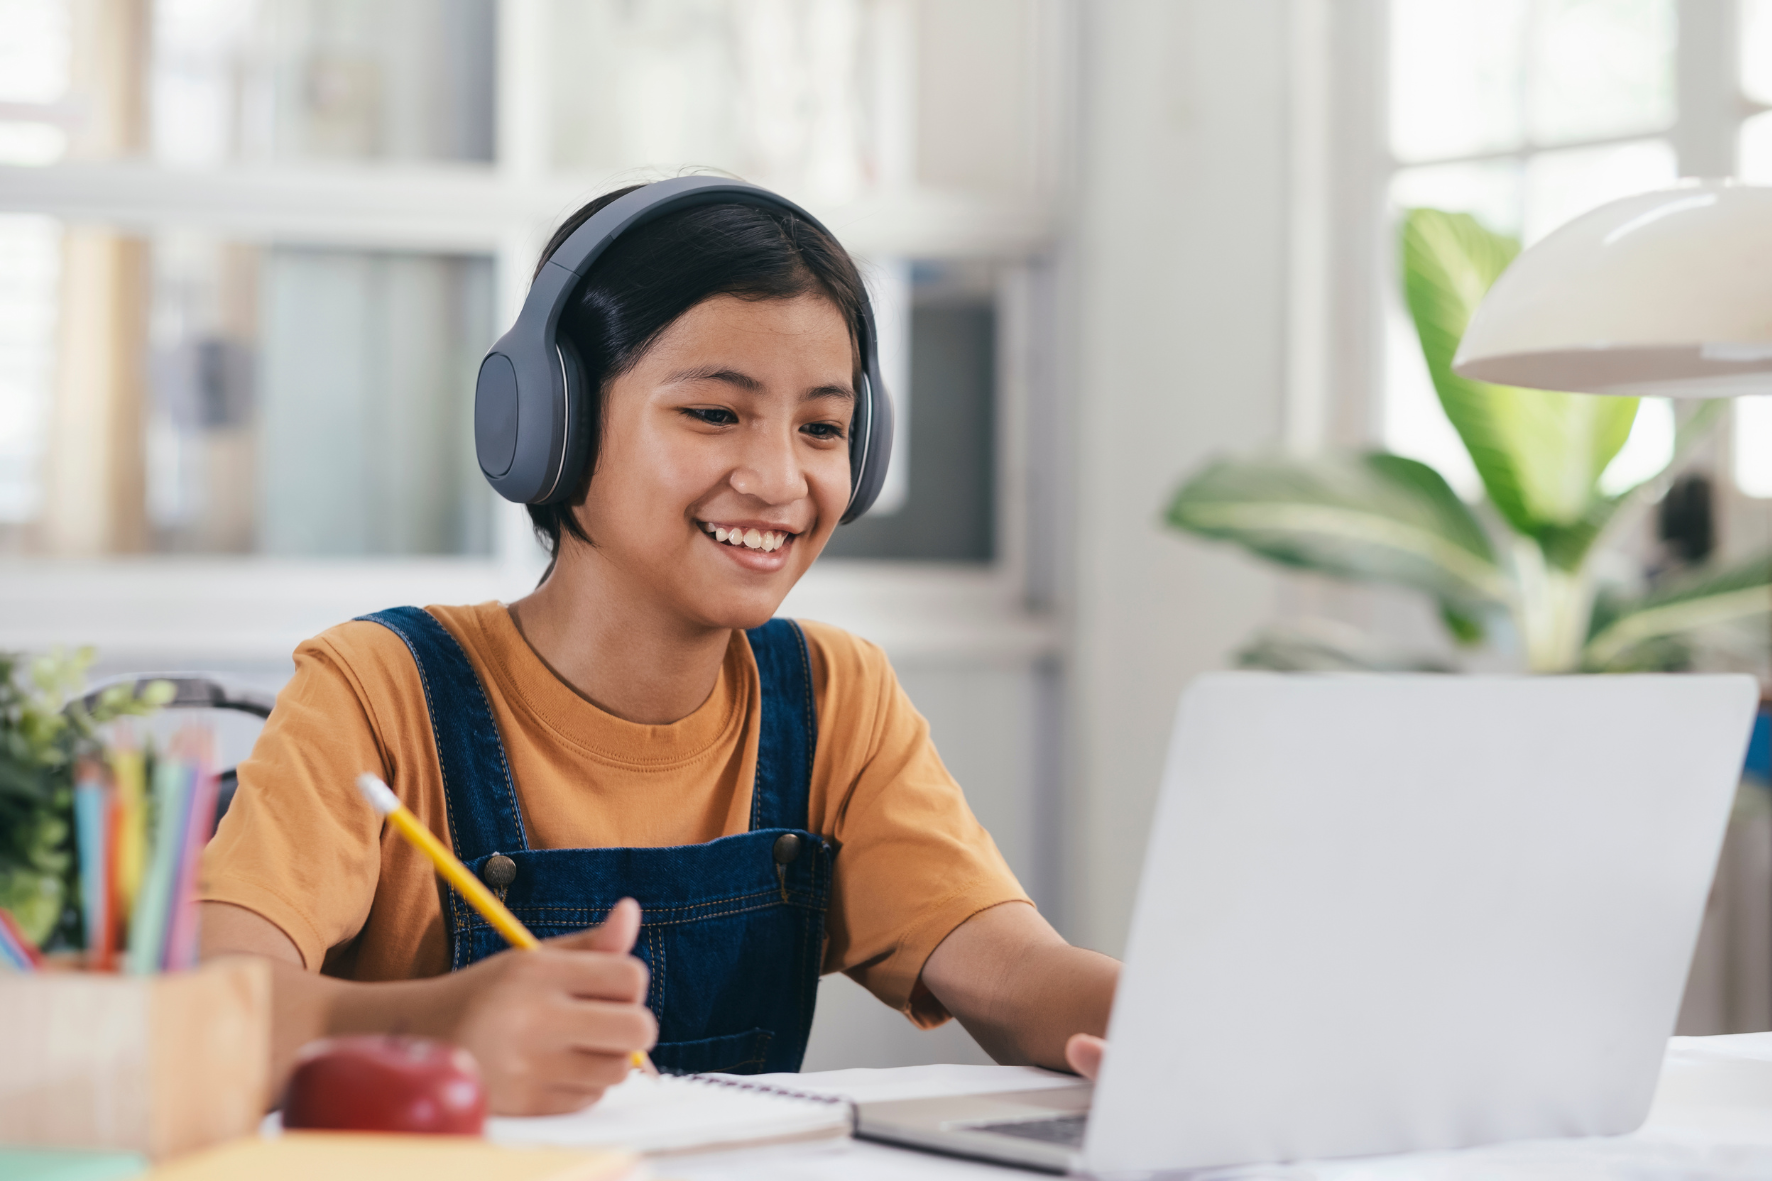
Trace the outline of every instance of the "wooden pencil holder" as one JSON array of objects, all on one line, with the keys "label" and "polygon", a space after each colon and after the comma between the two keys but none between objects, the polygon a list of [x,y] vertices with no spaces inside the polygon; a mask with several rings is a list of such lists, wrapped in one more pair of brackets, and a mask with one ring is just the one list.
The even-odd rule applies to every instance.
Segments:
[{"label": "wooden pencil holder", "polygon": [[270,965],[245,958],[217,961],[193,971],[146,977],[59,971],[0,975],[0,1144],[133,1150],[157,1160],[253,1132],[266,1111],[270,1069]]}]

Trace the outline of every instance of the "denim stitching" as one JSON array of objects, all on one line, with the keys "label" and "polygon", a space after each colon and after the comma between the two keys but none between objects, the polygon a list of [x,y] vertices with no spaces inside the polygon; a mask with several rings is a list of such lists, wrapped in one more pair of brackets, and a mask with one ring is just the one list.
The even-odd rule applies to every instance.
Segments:
[{"label": "denim stitching", "polygon": [[749,831],[758,831],[760,824],[760,808],[761,782],[763,774],[763,737],[765,729],[765,706],[761,662],[758,658],[755,644],[750,642],[751,638],[748,631],[746,637],[752,652],[753,662],[758,669],[757,690],[758,734],[759,738],[756,763],[753,774],[752,802]]},{"label": "denim stitching", "polygon": [[662,1016],[665,994],[666,948],[662,933],[655,928],[654,936],[656,943],[656,952],[657,976],[656,980],[658,1001],[658,1008],[654,1011]]},{"label": "denim stitching", "polygon": [[[745,894],[713,899],[703,902],[672,906],[646,907],[645,911],[649,923],[651,915],[662,913],[668,914],[760,898],[774,897],[776,892],[771,888]],[[581,912],[607,914],[614,908],[543,906],[530,905],[518,908],[525,912],[570,910],[575,913]]]},{"label": "denim stitching", "polygon": [[[768,1050],[774,1035],[772,1031],[765,1029],[757,1029],[748,1033],[759,1048],[753,1050],[753,1057],[715,1064],[693,1074],[700,1075],[715,1073],[731,1073],[742,1067],[767,1065]],[[690,1039],[689,1041],[673,1043],[659,1043],[655,1048],[655,1052],[668,1050],[690,1044],[694,1041],[716,1040],[712,1039]],[[721,1082],[724,1086],[742,1087],[746,1085]],[[743,1034],[726,1036],[748,1036]]]},{"label": "denim stitching", "polygon": [[[655,927],[675,926],[780,907],[784,904],[773,900],[768,903],[677,919],[669,919],[647,925]],[[561,913],[588,916],[599,912],[561,907],[525,907],[514,910],[516,916],[555,914]],[[494,930],[491,926],[476,915],[468,921],[469,928],[475,930]],[[549,927],[563,925],[560,921],[541,918],[536,921],[536,925]],[[800,909],[807,909],[806,903],[796,905]],[[588,927],[593,923],[588,919],[582,926]]]},{"label": "denim stitching", "polygon": [[810,819],[810,790],[817,737],[817,729],[813,687],[806,641],[803,631],[796,621],[789,619],[788,623],[796,640],[802,666],[804,693],[804,711],[805,733],[808,737],[805,760],[805,800],[806,810],[803,823],[809,825]]}]

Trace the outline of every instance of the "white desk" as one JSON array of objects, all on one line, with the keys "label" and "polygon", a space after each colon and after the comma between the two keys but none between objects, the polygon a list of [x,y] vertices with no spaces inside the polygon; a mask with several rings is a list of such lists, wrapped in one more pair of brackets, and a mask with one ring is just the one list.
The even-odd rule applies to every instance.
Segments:
[{"label": "white desk", "polygon": [[[1630,1136],[1599,1140],[1518,1143],[1450,1153],[1212,1171],[1199,1177],[1306,1181],[1496,1181],[1503,1178],[1549,1181],[1767,1181],[1772,1178],[1772,1033],[1676,1039],[1670,1044],[1654,1106],[1645,1128]],[[654,1162],[655,1176],[686,1181],[820,1181],[840,1178],[844,1181],[976,1181],[981,1178],[1033,1178],[1036,1174],[856,1141],[837,1141],[665,1158]],[[764,1077],[761,1081],[866,1100],[975,1093],[1033,1085],[1062,1085],[1074,1080],[1029,1068],[995,1067],[919,1067],[894,1070],[858,1070]]]}]

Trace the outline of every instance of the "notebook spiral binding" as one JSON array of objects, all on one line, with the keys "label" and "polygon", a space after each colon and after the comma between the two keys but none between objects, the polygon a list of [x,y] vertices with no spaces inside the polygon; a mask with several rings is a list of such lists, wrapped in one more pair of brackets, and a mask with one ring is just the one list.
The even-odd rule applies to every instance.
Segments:
[{"label": "notebook spiral binding", "polygon": [[847,1108],[853,1134],[858,1124],[858,1111],[853,1101],[841,1096],[808,1092],[771,1085],[748,1082],[739,1079],[708,1074],[685,1074],[678,1077],[686,1081],[715,1086],[831,1105],[840,1105]]}]

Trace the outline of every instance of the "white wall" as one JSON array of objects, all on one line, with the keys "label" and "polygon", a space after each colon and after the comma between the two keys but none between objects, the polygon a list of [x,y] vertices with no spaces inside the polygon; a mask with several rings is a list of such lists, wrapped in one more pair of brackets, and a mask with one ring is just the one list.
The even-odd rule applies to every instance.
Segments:
[{"label": "white wall", "polygon": [[[895,658],[895,669],[910,699],[930,723],[932,737],[947,767],[964,789],[969,803],[1031,895],[1044,906],[1050,877],[1044,858],[1039,802],[1041,735],[1037,733],[1042,666],[1037,659],[956,660]],[[931,1031],[922,1031],[843,975],[822,978],[815,1020],[803,1070],[824,1070],[857,1066],[884,1067],[941,1062],[987,1064],[992,1060],[955,1021]]]},{"label": "white wall", "polygon": [[1244,560],[1164,530],[1159,516],[1178,481],[1213,453],[1267,446],[1278,438],[1285,333],[1286,5],[1283,0],[1122,0],[1081,6],[1080,196],[1070,257],[1078,331],[1074,361],[1076,453],[1071,687],[1076,746],[1071,822],[1077,859],[1068,866],[1072,938],[1114,954],[1121,951],[1175,701],[1185,682],[1218,666],[1268,613],[1274,598],[1273,579]]}]

